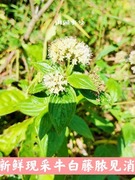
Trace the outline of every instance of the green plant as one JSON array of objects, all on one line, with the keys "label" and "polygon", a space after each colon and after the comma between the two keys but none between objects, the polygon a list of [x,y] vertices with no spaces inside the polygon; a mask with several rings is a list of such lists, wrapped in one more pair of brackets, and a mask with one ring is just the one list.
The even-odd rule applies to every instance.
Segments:
[{"label": "green plant", "polygon": [[[134,157],[134,122],[135,118],[134,107],[134,99],[135,95],[134,90],[134,76],[130,70],[134,70],[133,62],[130,52],[134,52],[134,39],[135,35],[134,18],[134,12],[130,1],[125,0],[116,1],[112,0],[103,2],[98,0],[90,1],[55,1],[51,0],[43,2],[34,0],[29,2],[24,0],[20,1],[4,1],[0,2],[0,71],[1,75],[0,80],[0,123],[1,127],[0,132],[0,156],[35,157],[55,156],[72,157],[84,156],[103,157],[109,156],[110,157]],[[79,179],[83,178],[90,179],[121,179],[117,176],[37,176],[32,176],[16,176],[10,177],[6,176],[1,178],[14,179],[50,179]],[[122,179],[130,179],[126,176]],[[131,65],[128,62],[128,58]]]}]

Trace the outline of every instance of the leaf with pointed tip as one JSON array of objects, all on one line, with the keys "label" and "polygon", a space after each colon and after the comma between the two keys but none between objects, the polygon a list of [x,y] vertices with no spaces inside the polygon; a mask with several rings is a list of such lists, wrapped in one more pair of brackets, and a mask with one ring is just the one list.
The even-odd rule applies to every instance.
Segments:
[{"label": "leaf with pointed tip", "polygon": [[75,113],[76,107],[76,95],[73,89],[70,86],[65,93],[61,95],[55,95],[51,96],[49,104],[49,112],[50,118],[54,127],[57,132],[57,133],[61,133],[61,132],[70,122],[70,121]]},{"label": "leaf with pointed tip", "polygon": [[16,147],[17,147],[18,144],[25,139],[25,133],[28,127],[28,125],[32,123],[33,121],[32,117],[31,119],[28,119],[20,123],[15,124],[11,126],[7,129],[6,129],[2,135],[0,135],[0,151],[4,153],[5,155],[9,155],[10,152]]},{"label": "leaf with pointed tip", "polygon": [[68,77],[68,83],[75,88],[82,89],[88,89],[93,91],[97,91],[97,89],[95,85],[94,86],[94,82],[87,74],[83,74],[78,72],[75,72],[69,76]]},{"label": "leaf with pointed tip", "polygon": [[9,90],[1,90],[0,93],[0,116],[2,116],[13,112],[18,110],[18,104],[24,100],[26,98],[23,92],[17,89],[13,89]]},{"label": "leaf with pointed tip", "polygon": [[76,115],[75,115],[70,122],[69,127],[70,129],[76,131],[78,134],[83,135],[83,136],[92,140],[94,139],[89,127],[88,126],[84,120],[80,117]]}]

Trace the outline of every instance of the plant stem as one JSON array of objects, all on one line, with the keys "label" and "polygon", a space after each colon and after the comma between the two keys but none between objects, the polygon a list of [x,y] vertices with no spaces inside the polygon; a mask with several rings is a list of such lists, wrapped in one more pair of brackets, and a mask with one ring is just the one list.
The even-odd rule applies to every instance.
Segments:
[{"label": "plant stem", "polygon": [[32,18],[35,14],[34,5],[34,1],[32,0],[28,0],[30,1],[30,5],[32,14]]},{"label": "plant stem", "polygon": [[112,104],[114,105],[119,105],[130,104],[135,103],[135,101],[124,101],[122,102],[118,102]]},{"label": "plant stem", "polygon": [[48,33],[54,25],[55,24],[55,20],[57,19],[59,11],[60,11],[60,7],[61,8],[64,1],[65,0],[61,0],[56,10],[56,14],[55,14],[54,18],[48,27],[46,33],[44,40],[43,47],[43,60],[46,59],[47,49],[47,43],[48,39],[47,41],[47,35]]},{"label": "plant stem", "polygon": [[38,13],[39,14],[34,14],[34,15],[28,25],[28,27],[26,33],[24,35],[24,40],[26,40],[26,42],[29,38],[32,31],[33,30],[36,23],[47,9],[48,9],[53,2],[55,0],[48,0],[47,2],[41,9]]},{"label": "plant stem", "polygon": [[98,140],[94,142],[94,145],[103,144],[115,144],[116,146],[117,142],[118,141],[114,140],[102,139],[103,140]]}]

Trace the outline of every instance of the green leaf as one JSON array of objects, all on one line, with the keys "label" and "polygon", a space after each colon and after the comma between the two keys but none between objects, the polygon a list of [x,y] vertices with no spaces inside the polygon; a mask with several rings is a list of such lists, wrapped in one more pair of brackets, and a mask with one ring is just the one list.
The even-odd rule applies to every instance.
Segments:
[{"label": "green leaf", "polygon": [[55,175],[54,180],[65,180],[66,179],[66,175]]},{"label": "green leaf", "polygon": [[46,109],[46,113],[47,112],[48,106],[48,99],[47,97],[43,98],[39,98],[34,96],[32,96],[30,97],[24,101],[23,101],[18,105],[18,109],[23,113],[30,116],[35,116],[39,115],[40,112]]},{"label": "green leaf", "polygon": [[42,61],[42,56],[43,48],[41,44],[27,45],[29,44],[23,44],[22,47],[24,48],[25,52],[29,58],[33,61]]},{"label": "green leaf", "polygon": [[118,82],[113,79],[109,79],[106,85],[107,91],[107,93],[108,91],[111,97],[111,101],[114,102],[118,101],[118,100],[122,95],[122,91]]},{"label": "green leaf", "polygon": [[50,118],[54,127],[57,132],[57,133],[61,133],[61,132],[70,122],[75,112],[76,108],[76,95],[73,89],[71,87],[69,88],[68,88],[66,92],[61,95],[52,95],[50,99],[49,106],[49,112]]},{"label": "green leaf", "polygon": [[76,72],[73,73],[73,74],[68,77],[68,83],[75,88],[82,89],[88,89],[93,91],[97,91],[96,85],[95,87],[93,80],[88,76],[88,75]]},{"label": "green leaf", "polygon": [[[47,175],[23,175],[23,180],[54,180],[54,175],[50,175],[46,174]],[[19,180],[20,180],[20,179],[19,178]]]},{"label": "green leaf", "polygon": [[122,149],[121,154],[122,157],[135,157],[135,143],[130,143],[132,144],[129,144],[125,147]]},{"label": "green leaf", "polygon": [[52,125],[51,120],[49,114],[50,113],[47,113],[43,115],[40,122],[39,131],[39,137],[41,140],[50,129],[51,129]]},{"label": "green leaf", "polygon": [[13,48],[17,48],[21,46],[21,43],[19,39],[15,37],[10,36],[9,41],[9,46]]},{"label": "green leaf", "polygon": [[81,93],[87,100],[96,105],[99,105],[100,103],[100,101],[97,93],[93,91],[85,89],[81,89],[80,91]]},{"label": "green leaf", "polygon": [[63,127],[63,130],[59,136],[57,133],[53,130],[55,129],[51,129],[48,133],[48,141],[47,152],[47,156],[51,157],[52,156],[56,153],[58,152],[64,141],[65,137],[65,130]]},{"label": "green leaf", "polygon": [[46,155],[47,148],[46,143],[48,138],[46,135],[42,140],[42,141],[39,140],[38,135],[38,128],[36,124],[36,122],[34,119],[33,123],[28,126],[26,133],[26,137],[24,141],[22,142],[21,147],[19,152],[19,156],[22,157],[41,157]]},{"label": "green leaf", "polygon": [[96,60],[99,60],[103,58],[101,57],[103,57],[110,53],[111,52],[115,51],[118,47],[119,46],[117,46],[110,45],[106,47],[97,55]]},{"label": "green leaf", "polygon": [[22,102],[25,98],[25,96],[22,91],[21,91],[17,89],[13,89],[9,90],[1,90],[0,93],[0,116],[2,116],[13,112],[18,110],[18,107],[17,107],[20,102]]},{"label": "green leaf", "polygon": [[122,131],[125,144],[126,145],[128,145],[134,142],[135,142],[135,128],[134,123],[125,123],[123,127],[122,126]]},{"label": "green leaf", "polygon": [[107,178],[107,180],[120,180],[120,177],[116,175],[108,175]]},{"label": "green leaf", "polygon": [[94,140],[93,136],[90,130],[90,129],[84,120],[80,117],[76,115],[72,118],[72,119],[69,125],[69,128],[72,130],[77,132],[78,134],[83,135],[83,136],[92,140]]},{"label": "green leaf", "polygon": [[79,175],[77,179],[74,179],[75,175],[73,178],[73,180],[105,180],[106,175]]},{"label": "green leaf", "polygon": [[74,22],[74,26],[81,31],[83,35],[84,35],[88,38],[90,38],[89,34],[84,30],[86,29],[83,29],[81,25],[74,19],[70,16],[66,14],[62,14],[63,18],[64,17],[70,21],[72,22],[70,23]]},{"label": "green leaf", "polygon": [[42,83],[38,83],[40,84],[32,84],[34,85],[30,87],[29,92],[31,94],[39,93],[40,92],[46,89],[45,85]]},{"label": "green leaf", "polygon": [[31,118],[32,119],[28,119],[20,123],[14,124],[15,125],[11,126],[7,129],[6,129],[2,135],[0,135],[0,151],[4,153],[6,156],[10,154],[10,153],[21,141],[25,139],[25,133],[27,129],[28,125],[32,123],[33,119]]},{"label": "green leaf", "polygon": [[112,133],[114,129],[114,127],[113,123],[110,122],[110,121],[99,116],[95,113],[92,113],[92,116],[90,118],[90,122],[91,120],[93,124],[94,123],[97,127],[101,129],[105,132],[110,133]]},{"label": "green leaf", "polygon": [[50,72],[54,71],[54,67],[52,67],[51,62],[51,61],[47,60],[43,62],[32,62],[32,64],[35,68],[36,70],[41,72],[45,74],[49,73]]},{"label": "green leaf", "polygon": [[96,157],[118,157],[119,156],[117,146],[116,145],[108,144],[103,144],[98,146],[97,147],[95,150],[94,155]]},{"label": "green leaf", "polygon": [[68,143],[66,135],[64,139],[64,140],[59,150],[58,149],[58,153],[55,155],[58,157],[68,157],[68,150],[67,145]]}]

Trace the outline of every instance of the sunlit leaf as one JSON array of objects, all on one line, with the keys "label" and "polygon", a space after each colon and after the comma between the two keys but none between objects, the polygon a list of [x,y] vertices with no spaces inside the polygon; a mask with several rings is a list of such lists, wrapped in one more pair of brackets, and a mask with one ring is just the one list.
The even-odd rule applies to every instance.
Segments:
[{"label": "sunlit leaf", "polygon": [[117,46],[110,45],[106,47],[97,55],[96,60],[100,60],[101,59],[105,56],[111,52],[115,51],[118,47],[119,46]]},{"label": "sunlit leaf", "polygon": [[107,92],[109,92],[111,99],[112,102],[116,102],[117,100],[121,98],[122,94],[122,91],[118,82],[113,79],[109,79],[106,85],[107,88]]},{"label": "sunlit leaf", "polygon": [[51,64],[52,63],[48,61],[50,60],[43,62],[33,62],[32,64],[35,68],[36,69],[41,72],[45,74],[50,72],[54,71],[54,69]]},{"label": "sunlit leaf", "polygon": [[48,104],[48,99],[47,97],[43,98],[39,98],[34,96],[32,96],[30,97],[24,101],[23,101],[18,105],[18,109],[23,113],[27,115],[34,116],[40,115],[39,114],[40,112],[46,109],[47,112]]},{"label": "sunlit leaf", "polygon": [[35,44],[31,45],[27,44],[24,44],[22,45],[25,51],[25,52],[29,58],[33,61],[42,61],[42,54],[43,48],[41,44]]},{"label": "sunlit leaf", "polygon": [[1,90],[0,93],[0,116],[2,116],[13,112],[18,110],[18,104],[24,100],[26,98],[23,92],[17,89],[13,89],[9,90]]},{"label": "sunlit leaf", "polygon": [[35,119],[32,124],[29,125],[26,132],[26,136],[24,141],[22,142],[21,147],[19,152],[19,156],[22,157],[41,157],[46,155],[46,150],[47,146],[45,145],[47,141],[48,137],[46,135],[42,140],[41,142],[38,136],[38,127],[36,125]]},{"label": "sunlit leaf", "polygon": [[16,147],[17,147],[20,142],[25,139],[25,133],[28,127],[28,125],[32,123],[33,121],[32,117],[31,119],[28,119],[20,123],[14,124],[15,125],[11,126],[7,129],[6,129],[2,135],[0,135],[0,151],[4,153],[6,155],[7,155]]},{"label": "sunlit leaf", "polygon": [[68,83],[75,88],[82,89],[87,89],[95,91],[97,91],[96,87],[95,86],[93,81],[88,75],[76,72],[73,73],[73,74],[68,77]]}]

